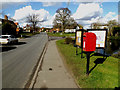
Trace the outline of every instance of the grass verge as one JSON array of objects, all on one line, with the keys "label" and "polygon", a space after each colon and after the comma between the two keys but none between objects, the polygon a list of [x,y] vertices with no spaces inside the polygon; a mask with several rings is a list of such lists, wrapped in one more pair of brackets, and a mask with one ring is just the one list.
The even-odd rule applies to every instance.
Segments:
[{"label": "grass verge", "polygon": [[24,32],[19,35],[21,36],[22,34],[22,37],[19,38],[25,38],[30,37],[37,34],[40,34],[40,32],[31,33],[29,32]]},{"label": "grass verge", "polygon": [[[102,63],[96,65],[95,63],[95,61],[96,63],[98,58],[102,60],[101,58],[104,58],[101,56],[92,56],[90,59],[90,70],[92,70],[89,76],[86,75],[86,65],[87,61],[86,56],[87,55],[83,54],[84,58],[81,59],[81,58],[80,54],[78,55],[76,55],[76,48],[71,44],[64,44],[64,40],[60,40],[56,42],[58,48],[61,53],[64,57],[66,61],[65,61],[67,64],[68,68],[70,68],[70,69],[74,75],[77,81],[81,88],[113,88],[118,87],[118,61],[119,59],[113,57],[109,57]],[[79,53],[80,53],[80,49],[79,48]]]},{"label": "grass verge", "polygon": [[64,34],[58,33],[52,33],[48,32],[48,34],[47,32],[48,36],[52,36],[59,37],[66,37],[75,36],[75,33],[62,33]]}]

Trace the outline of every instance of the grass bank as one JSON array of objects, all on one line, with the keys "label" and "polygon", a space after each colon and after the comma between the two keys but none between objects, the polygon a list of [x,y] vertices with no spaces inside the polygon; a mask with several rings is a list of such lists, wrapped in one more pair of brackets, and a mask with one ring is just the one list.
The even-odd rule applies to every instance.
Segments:
[{"label": "grass bank", "polygon": [[[91,72],[89,76],[86,75],[86,60],[87,62],[86,56],[87,55],[83,54],[84,58],[81,59],[81,58],[80,54],[78,55],[76,55],[76,48],[71,44],[64,44],[64,40],[60,40],[56,42],[58,48],[61,53],[65,59],[65,61],[67,64],[67,65],[73,73],[77,81],[81,88],[113,88],[118,87],[118,61],[119,59],[113,57],[109,57],[104,61],[103,62],[96,65],[95,63],[95,61],[96,63],[98,58],[104,58],[101,56],[92,56],[90,59],[90,68]],[[80,53],[80,49],[79,48],[79,53]],[[101,61],[97,61],[99,62],[101,62]]]},{"label": "grass bank", "polygon": [[64,34],[58,33],[52,33],[48,32],[48,34],[47,32],[48,36],[52,36],[59,37],[66,37],[75,36],[75,33],[62,33]]}]

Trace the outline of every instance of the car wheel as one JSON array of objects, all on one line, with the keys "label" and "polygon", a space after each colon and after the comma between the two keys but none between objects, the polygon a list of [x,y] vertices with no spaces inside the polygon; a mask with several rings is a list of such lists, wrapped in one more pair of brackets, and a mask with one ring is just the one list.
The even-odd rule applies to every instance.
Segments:
[{"label": "car wheel", "polygon": [[18,40],[17,41],[16,39],[15,44],[18,44]]}]

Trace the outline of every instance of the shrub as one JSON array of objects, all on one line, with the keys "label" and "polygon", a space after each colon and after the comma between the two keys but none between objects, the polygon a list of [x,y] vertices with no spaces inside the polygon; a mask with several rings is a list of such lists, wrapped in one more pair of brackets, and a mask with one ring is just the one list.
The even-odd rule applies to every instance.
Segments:
[{"label": "shrub", "polygon": [[72,38],[68,37],[66,38],[65,39],[65,43],[68,44],[72,43]]},{"label": "shrub", "polygon": [[120,50],[117,54],[113,54],[112,56],[116,58],[120,58]]}]

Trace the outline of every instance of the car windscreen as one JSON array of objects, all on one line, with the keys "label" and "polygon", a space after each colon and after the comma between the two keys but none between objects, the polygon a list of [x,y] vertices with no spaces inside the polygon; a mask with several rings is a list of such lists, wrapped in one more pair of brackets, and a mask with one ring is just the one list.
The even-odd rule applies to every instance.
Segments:
[{"label": "car windscreen", "polygon": [[8,36],[1,36],[1,38],[8,38]]}]

